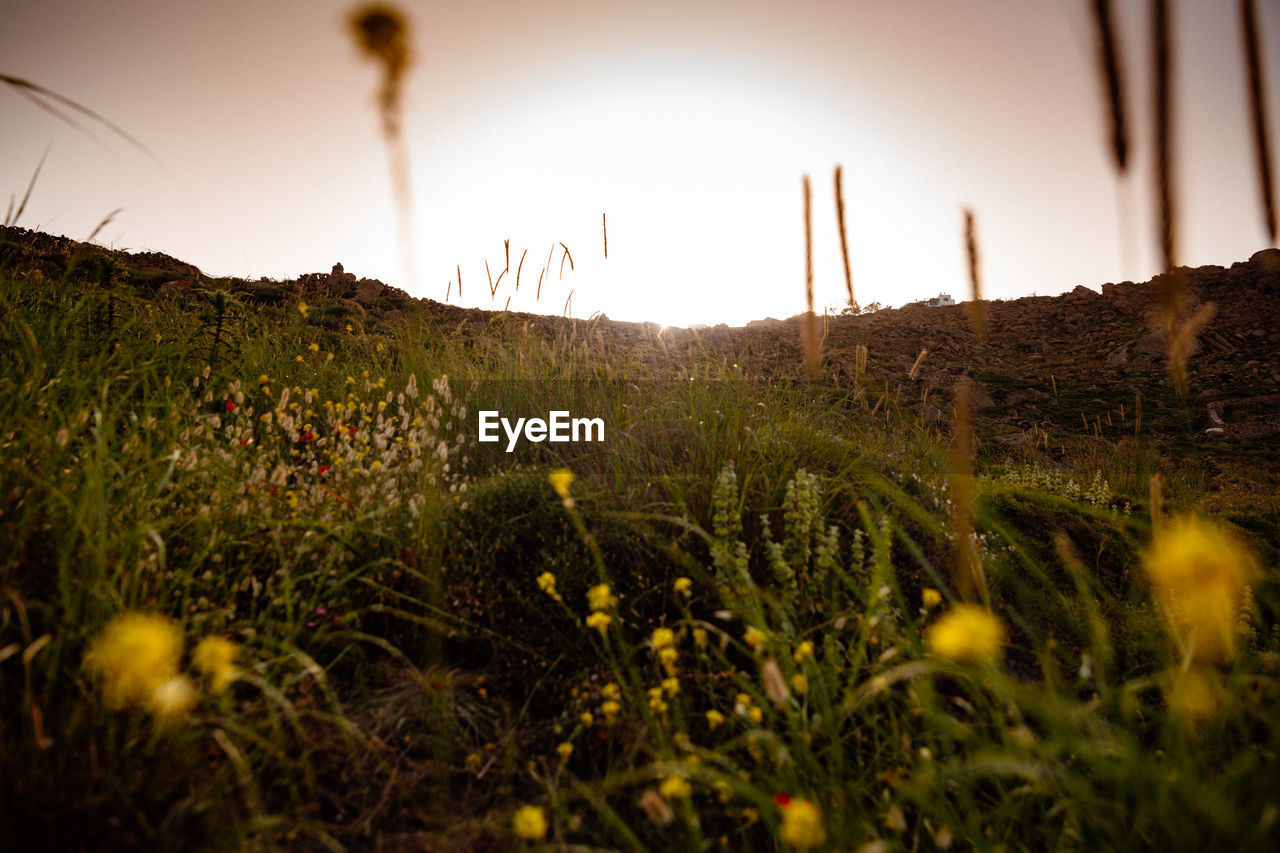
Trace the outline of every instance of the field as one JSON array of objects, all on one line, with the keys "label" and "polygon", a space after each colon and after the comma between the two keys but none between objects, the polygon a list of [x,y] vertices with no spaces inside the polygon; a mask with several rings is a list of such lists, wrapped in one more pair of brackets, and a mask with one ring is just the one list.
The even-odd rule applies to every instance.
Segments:
[{"label": "field", "polygon": [[[182,279],[161,259],[46,245],[8,229],[0,274],[0,832],[20,849],[310,849],[813,850],[1276,849],[1280,836],[1277,451],[1270,445],[1275,344],[1222,326],[1189,363],[1190,394],[1177,394],[1161,359],[1112,359],[1116,380],[1098,381],[1099,361],[1146,331],[1111,303],[1063,297],[1048,308],[1110,323],[1115,337],[1037,360],[1036,299],[990,306],[988,344],[968,332],[962,306],[830,319],[820,378],[804,379],[795,321],[699,332],[461,310],[384,294],[366,302],[332,296],[319,279],[279,283]],[[605,420],[604,442],[477,443],[477,411],[543,418],[553,409]],[[1229,426],[1224,438],[1205,439],[1205,406],[1217,403]],[[1274,270],[1241,300],[1275,299]],[[914,322],[939,341],[922,362]]]}]

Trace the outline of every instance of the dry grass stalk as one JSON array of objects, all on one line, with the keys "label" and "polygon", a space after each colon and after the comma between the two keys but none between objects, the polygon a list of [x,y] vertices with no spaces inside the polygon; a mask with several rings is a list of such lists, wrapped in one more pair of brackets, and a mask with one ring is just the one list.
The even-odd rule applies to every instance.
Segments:
[{"label": "dry grass stalk", "polygon": [[807,373],[812,381],[818,379],[820,355],[816,321],[813,276],[811,212],[811,189],[808,175],[803,175],[803,192],[805,249],[805,279],[806,311],[801,323],[801,339]]},{"label": "dry grass stalk", "polygon": [[450,299],[452,286],[453,282],[450,280],[447,287],[446,296],[445,302],[447,303]]},{"label": "dry grass stalk", "polygon": [[1176,265],[1176,236],[1174,195],[1172,165],[1172,97],[1171,24],[1167,0],[1151,0],[1153,38],[1154,124],[1156,132],[1157,206],[1160,217],[1159,243],[1165,270],[1172,270]]},{"label": "dry grass stalk", "polygon": [[515,292],[518,293],[520,281],[520,276],[524,260],[528,250],[527,249],[522,252],[518,266],[515,287]]},{"label": "dry grass stalk", "polygon": [[1092,7],[1098,42],[1098,63],[1109,106],[1109,118],[1114,161],[1117,172],[1123,173],[1127,165],[1127,128],[1123,90],[1122,72],[1109,0],[1094,0]]},{"label": "dry grass stalk", "polygon": [[562,280],[563,274],[563,268],[566,258],[569,262],[571,273],[574,269],[574,263],[570,251],[562,241],[559,245],[561,246],[564,252],[560,267],[560,277]]},{"label": "dry grass stalk", "polygon": [[401,106],[404,76],[412,60],[409,42],[407,19],[399,9],[389,5],[373,4],[361,7],[349,17],[349,28],[362,54],[380,65],[382,73],[379,101],[383,135],[387,145],[393,186],[399,215],[399,239],[406,275],[412,288],[416,275],[412,243],[412,202],[408,158],[401,131]]},{"label": "dry grass stalk", "polygon": [[848,248],[842,187],[842,166],[836,165],[834,173],[834,185],[837,220],[843,263],[843,268],[847,289],[848,303],[851,308],[855,305],[855,299]]},{"label": "dry grass stalk", "polygon": [[1241,25],[1253,127],[1255,155],[1259,184],[1262,195],[1265,228],[1272,244],[1276,242],[1277,230],[1272,181],[1271,155],[1265,106],[1266,102],[1263,84],[1261,50],[1257,26],[1255,5],[1253,0],[1240,0]]},{"label": "dry grass stalk", "polygon": [[504,272],[509,272],[510,241],[509,239],[504,239],[504,249],[505,263]]},{"label": "dry grass stalk", "polygon": [[929,352],[927,348],[922,348],[911,368],[909,375],[909,379],[916,379],[920,368],[923,361]]},{"label": "dry grass stalk", "polygon": [[567,318],[569,315],[569,310],[574,290],[571,290],[566,299],[563,312],[563,316]]},{"label": "dry grass stalk", "polygon": [[980,344],[984,341],[986,332],[986,306],[983,300],[979,264],[979,254],[976,233],[975,218],[971,209],[966,208],[964,212],[967,257],[972,299],[969,308],[970,320],[975,336]]},{"label": "dry grass stalk", "polygon": [[463,294],[462,279],[460,269],[460,264],[456,268],[458,285],[459,287],[459,296],[461,300]]},{"label": "dry grass stalk", "polygon": [[607,261],[608,254],[607,243],[607,224],[606,213],[602,212],[602,225],[603,251],[604,257]]},{"label": "dry grass stalk", "polygon": [[544,266],[540,273],[535,296],[535,302],[540,301],[540,297],[541,285],[547,268]]},{"label": "dry grass stalk", "polygon": [[949,479],[949,489],[951,498],[950,523],[954,538],[953,549],[953,584],[961,600],[987,599],[987,588],[985,574],[974,543],[972,513],[974,494],[970,462],[972,455],[972,396],[970,380],[965,376],[956,384],[954,430],[950,451],[952,473]]},{"label": "dry grass stalk", "polygon": [[1195,313],[1180,324],[1169,340],[1168,350],[1169,370],[1179,395],[1185,397],[1188,390],[1186,368],[1187,361],[1193,352],[1196,340],[1200,333],[1216,314],[1217,309],[1215,303],[1205,303]]}]

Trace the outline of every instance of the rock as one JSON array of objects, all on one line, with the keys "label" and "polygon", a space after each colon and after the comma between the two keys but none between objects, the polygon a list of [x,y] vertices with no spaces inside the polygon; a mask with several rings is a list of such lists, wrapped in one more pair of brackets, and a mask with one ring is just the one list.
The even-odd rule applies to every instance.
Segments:
[{"label": "rock", "polygon": [[1225,436],[1225,430],[1220,427],[1212,427],[1204,430],[1204,435],[1209,438],[1220,438]]},{"label": "rock", "polygon": [[1194,399],[1195,405],[1205,405],[1223,399],[1223,392],[1215,388],[1211,388],[1200,392]]},{"label": "rock", "polygon": [[1144,335],[1133,344],[1133,355],[1138,356],[1144,356],[1150,358],[1162,357],[1166,355],[1168,346],[1168,336],[1163,328],[1153,330]]},{"label": "rock", "polygon": [[386,285],[379,280],[363,278],[356,284],[354,297],[356,301],[368,305],[375,301],[386,289]]},{"label": "rock", "polygon": [[1129,344],[1123,344],[1110,352],[1106,358],[1106,364],[1111,367],[1122,368],[1128,365],[1129,359]]}]

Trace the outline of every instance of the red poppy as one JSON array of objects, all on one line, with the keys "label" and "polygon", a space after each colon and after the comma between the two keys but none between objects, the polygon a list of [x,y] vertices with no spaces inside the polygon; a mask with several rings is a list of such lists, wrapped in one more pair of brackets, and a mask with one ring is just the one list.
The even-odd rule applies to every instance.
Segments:
[{"label": "red poppy", "polygon": [[308,431],[301,434],[300,439],[304,442],[311,442],[315,440],[315,436],[313,432]]},{"label": "red poppy", "polygon": [[792,799],[787,793],[778,793],[773,798],[776,805],[782,808],[786,807],[791,804]]},{"label": "red poppy", "polygon": [[236,406],[233,400],[228,399],[225,404],[226,411],[230,412],[235,410]]},{"label": "red poppy", "polygon": [[319,467],[318,470],[318,474],[323,474],[329,470],[330,470],[331,466],[326,464]]}]

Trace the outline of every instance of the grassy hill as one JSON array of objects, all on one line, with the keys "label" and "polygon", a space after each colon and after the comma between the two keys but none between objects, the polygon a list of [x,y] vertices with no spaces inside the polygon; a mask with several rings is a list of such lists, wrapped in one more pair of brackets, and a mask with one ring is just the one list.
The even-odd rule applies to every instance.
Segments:
[{"label": "grassy hill", "polygon": [[[116,253],[6,228],[0,258],[0,831],[26,849],[504,849],[544,843],[555,849],[1274,849],[1280,840],[1276,725],[1280,452],[1275,445],[1280,339],[1262,318],[1280,314],[1280,252],[1187,273],[1194,301],[1217,306],[1190,361],[1186,396],[1170,383],[1148,284],[989,304],[985,339],[973,337],[966,306],[903,309],[827,319],[820,379],[804,380],[796,319],[700,330],[457,309],[337,271],[282,282],[211,279],[171,257]],[[559,409],[605,422],[604,442],[477,442],[478,411],[530,419]]]}]

